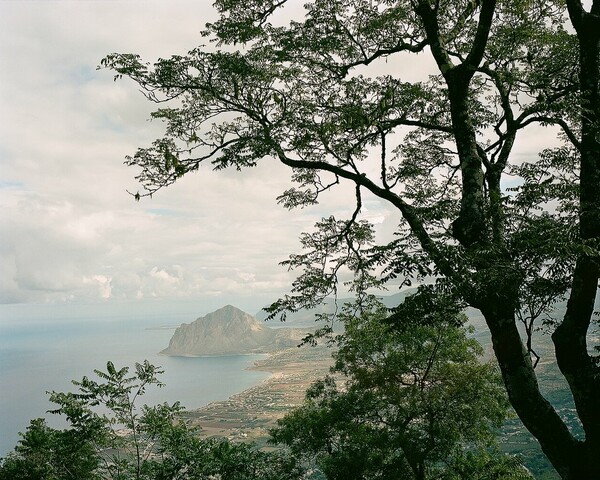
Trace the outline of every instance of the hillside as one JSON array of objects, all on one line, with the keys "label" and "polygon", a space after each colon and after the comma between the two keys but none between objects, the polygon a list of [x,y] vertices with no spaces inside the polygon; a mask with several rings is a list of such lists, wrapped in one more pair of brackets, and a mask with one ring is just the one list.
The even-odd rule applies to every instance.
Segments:
[{"label": "hillside", "polygon": [[301,340],[308,332],[304,330],[288,328],[270,328],[254,317],[233,306],[229,305],[200,318],[189,324],[184,323],[175,330],[168,347],[159,353],[166,355],[183,356],[226,355],[233,354],[266,353],[298,345]]},{"label": "hillside", "polygon": [[[564,378],[557,367],[552,340],[548,334],[538,329],[534,334],[533,347],[541,358],[536,370],[541,391],[557,410],[568,426],[579,438],[583,438],[583,431],[577,417],[572,396]],[[538,443],[525,428],[514,412],[497,435],[502,450],[510,454],[519,456],[538,480],[555,480],[559,478],[542,452]],[[469,307],[466,311],[468,324],[474,328],[472,335],[484,348],[484,361],[495,361],[490,334],[483,317],[479,311]],[[335,309],[334,301],[329,300],[317,309],[301,311],[288,317],[288,322],[295,326],[315,324],[316,313],[332,313]],[[402,302],[407,295],[414,293],[415,289],[408,289],[394,295],[381,297],[381,301],[388,307],[393,307]],[[590,349],[600,344],[600,326],[594,326],[589,330],[588,343]],[[560,319],[565,315],[566,301],[556,303],[552,318]],[[338,306],[342,305],[350,299],[338,300]],[[600,310],[600,299],[596,300],[596,311]],[[256,317],[266,316],[262,312]]]}]

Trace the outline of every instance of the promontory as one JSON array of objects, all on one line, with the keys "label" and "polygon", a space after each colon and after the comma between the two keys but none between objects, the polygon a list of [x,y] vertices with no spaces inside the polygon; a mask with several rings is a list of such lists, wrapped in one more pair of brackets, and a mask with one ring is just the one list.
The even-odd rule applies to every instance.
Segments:
[{"label": "promontory", "polygon": [[270,328],[254,317],[233,306],[229,305],[218,310],[201,317],[189,324],[184,323],[175,330],[167,348],[159,353],[166,355],[182,356],[226,355],[256,353],[267,353],[298,345],[308,332],[304,330],[289,328]]}]

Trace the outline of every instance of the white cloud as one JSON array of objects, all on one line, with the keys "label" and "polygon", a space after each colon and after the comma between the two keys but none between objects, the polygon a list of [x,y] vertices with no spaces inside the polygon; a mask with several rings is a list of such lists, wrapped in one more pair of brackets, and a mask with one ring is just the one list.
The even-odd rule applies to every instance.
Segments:
[{"label": "white cloud", "polygon": [[[137,52],[149,60],[184,52],[206,40],[198,34],[206,22],[215,19],[208,1],[159,0],[97,1],[37,1],[0,3],[0,167],[2,178],[0,185],[0,303],[146,299],[154,297],[185,298],[211,297],[273,299],[287,290],[294,275],[277,264],[298,249],[298,233],[309,229],[322,216],[332,214],[348,218],[353,212],[353,188],[345,184],[324,197],[323,205],[287,212],[274,199],[289,186],[289,170],[268,159],[253,170],[215,172],[205,167],[150,199],[135,203],[125,189],[136,191],[135,170],[123,166],[123,158],[161,133],[160,124],[146,121],[152,108],[130,81],[113,82],[111,72],[95,70],[102,57],[111,52]],[[363,214],[380,225],[388,237],[399,221],[398,213],[365,194]],[[424,73],[410,65],[405,74],[417,78]],[[386,72],[395,65],[381,61],[375,68]]]},{"label": "white cloud", "polygon": [[91,278],[84,277],[83,282],[85,284],[92,284],[98,286],[98,291],[100,298],[105,299],[111,298],[112,288],[111,281],[111,277],[103,275],[95,275]]},{"label": "white cloud", "polygon": [[[111,72],[95,70],[102,56],[114,51],[137,52],[150,59],[186,51],[203,41],[199,34],[211,11],[204,2],[178,0],[174,2],[150,1],[104,2],[0,2],[0,100],[3,106],[0,134],[0,165],[2,172],[0,203],[4,212],[0,219],[1,302],[37,302],[77,300],[197,296],[242,290],[241,295],[251,295],[258,289],[274,296],[283,291],[282,272],[276,264],[293,248],[300,221],[289,221],[287,214],[273,200],[283,188],[279,181],[251,171],[249,175],[224,174],[203,171],[151,200],[135,203],[125,190],[136,190],[135,171],[124,166],[122,158],[160,133],[160,125],[146,121],[152,108],[129,82],[113,82]],[[287,219],[288,226],[281,227],[281,219]]]}]

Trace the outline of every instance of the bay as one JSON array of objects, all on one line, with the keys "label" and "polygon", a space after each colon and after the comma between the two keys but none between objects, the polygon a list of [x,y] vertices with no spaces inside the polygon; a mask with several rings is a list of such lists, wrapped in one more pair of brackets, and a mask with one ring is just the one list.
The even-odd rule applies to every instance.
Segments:
[{"label": "bay", "polygon": [[223,400],[260,382],[270,374],[264,372],[247,370],[253,363],[265,355],[244,355],[209,357],[170,357],[158,355],[159,351],[166,347],[174,330],[174,325],[195,319],[188,314],[163,314],[137,316],[131,313],[109,314],[103,312],[72,315],[45,315],[42,310],[30,315],[19,315],[3,310],[0,319],[0,458],[13,449],[19,439],[18,432],[26,430],[31,418],[46,417],[51,427],[62,428],[67,425],[59,417],[45,413],[54,406],[48,400],[47,391],[75,391],[71,381],[85,376],[94,377],[93,369],[105,370],[107,361],[112,361],[117,368],[127,366],[133,369],[136,362],[148,361],[163,368],[165,372],[160,378],[166,387],[149,389],[141,401],[149,405],[179,401],[188,409],[197,408],[214,401]]}]

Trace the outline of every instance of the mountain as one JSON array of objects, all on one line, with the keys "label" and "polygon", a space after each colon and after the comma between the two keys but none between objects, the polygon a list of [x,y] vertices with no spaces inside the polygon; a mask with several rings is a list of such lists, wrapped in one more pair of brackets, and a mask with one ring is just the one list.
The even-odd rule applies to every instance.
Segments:
[{"label": "mountain", "polygon": [[167,348],[160,352],[161,354],[179,356],[225,355],[232,354],[265,353],[298,345],[308,331],[304,330],[288,328],[270,328],[254,317],[233,306],[229,305],[200,318],[189,324],[183,324],[176,329]]},{"label": "mountain", "polygon": [[[296,312],[288,312],[286,318],[284,325],[300,328],[313,328],[323,326],[323,322],[317,320],[317,314],[331,314],[342,309],[344,305],[353,302],[354,298],[339,298],[336,300],[332,298],[326,298],[321,304],[314,308],[310,309],[303,309]],[[395,294],[389,295],[378,295],[378,298],[386,307],[391,308],[395,307],[402,303],[407,296],[413,294],[418,290],[415,288],[409,288]],[[260,320],[267,320],[267,312],[263,309],[256,313],[255,317]],[[334,331],[339,333],[343,331],[343,326],[338,322],[334,322]],[[279,317],[275,317],[271,322],[280,324]]]}]

